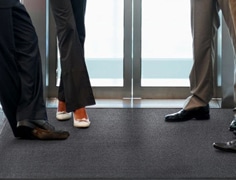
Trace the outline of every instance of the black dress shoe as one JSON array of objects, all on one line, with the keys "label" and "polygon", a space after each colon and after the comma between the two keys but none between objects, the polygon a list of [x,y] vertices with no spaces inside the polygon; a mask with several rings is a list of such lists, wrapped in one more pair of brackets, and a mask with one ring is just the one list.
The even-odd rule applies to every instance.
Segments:
[{"label": "black dress shoe", "polygon": [[19,134],[19,137],[25,139],[31,139],[50,140],[63,140],[68,138],[69,136],[69,132],[66,131],[56,130],[55,127],[48,123],[50,122],[43,120],[28,121],[24,120],[22,121],[18,121],[17,125],[17,129]]},{"label": "black dress shoe", "polygon": [[209,110],[209,105],[207,105],[207,106],[195,108],[190,110],[185,110],[183,109],[176,113],[166,115],[165,117],[165,121],[169,122],[173,122],[184,121],[192,119],[202,120],[206,120],[210,119]]},{"label": "black dress shoe", "polygon": [[213,143],[213,147],[220,150],[230,152],[236,152],[236,140],[231,140],[233,141],[225,142],[217,143]]},{"label": "black dress shoe", "polygon": [[229,130],[232,131],[236,131],[236,119],[233,119],[229,127]]}]

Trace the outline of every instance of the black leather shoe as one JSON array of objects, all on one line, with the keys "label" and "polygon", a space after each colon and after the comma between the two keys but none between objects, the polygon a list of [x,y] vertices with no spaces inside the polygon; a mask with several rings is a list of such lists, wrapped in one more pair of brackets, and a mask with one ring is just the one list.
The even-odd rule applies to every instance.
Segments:
[{"label": "black leather shoe", "polygon": [[66,131],[56,130],[55,127],[48,123],[50,122],[43,120],[28,121],[24,120],[23,121],[19,121],[17,125],[17,128],[20,138],[27,139],[31,139],[50,140],[63,140],[68,138],[69,136],[69,132]]},{"label": "black leather shoe", "polygon": [[231,140],[233,141],[225,142],[217,143],[213,143],[213,147],[220,150],[230,152],[236,152],[236,140]]},{"label": "black leather shoe", "polygon": [[183,109],[176,113],[166,115],[165,117],[165,121],[169,122],[173,122],[184,121],[192,119],[202,120],[206,120],[210,119],[209,110],[209,105],[207,105],[207,106],[195,108],[190,110],[185,110]]},{"label": "black leather shoe", "polygon": [[229,130],[232,131],[236,131],[236,119],[233,119],[229,127]]}]

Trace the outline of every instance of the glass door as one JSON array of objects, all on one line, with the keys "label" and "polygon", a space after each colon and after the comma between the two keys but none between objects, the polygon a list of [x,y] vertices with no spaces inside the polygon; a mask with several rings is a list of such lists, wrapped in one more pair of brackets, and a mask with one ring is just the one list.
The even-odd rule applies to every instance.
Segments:
[{"label": "glass door", "polygon": [[[98,0],[100,1],[87,0],[87,5],[85,19],[86,27],[85,54],[86,64],[95,96],[98,99],[122,99],[131,96],[131,84],[132,74],[130,70],[132,67],[132,0]],[[56,85],[58,85],[60,80],[60,65],[58,49],[56,47],[57,42],[56,40],[55,23],[51,13],[49,26],[50,32],[50,42],[49,59],[58,59],[55,61],[49,62],[49,88],[48,92],[50,97],[57,97],[57,89]]]},{"label": "glass door", "polygon": [[151,98],[166,99],[176,98],[179,99],[186,98],[189,93],[189,81],[188,77],[190,72],[193,61],[192,54],[192,43],[190,21],[190,0],[135,0],[134,3],[134,68],[134,97],[147,99]]},{"label": "glass door", "polygon": [[121,98],[130,97],[131,89],[131,71],[130,73],[132,59],[131,55],[132,41],[131,36],[132,38],[132,1],[130,0],[121,1],[115,0],[98,0],[100,1],[87,0],[86,21],[86,32],[85,51],[86,63],[89,71],[90,79],[96,98]]},{"label": "glass door", "polygon": [[[190,0],[101,0],[97,1],[91,0],[87,0],[86,25],[85,57],[92,85],[96,99],[125,99],[132,100],[127,103],[131,103],[136,99],[185,99],[189,94],[189,82],[188,77],[193,62],[192,57],[192,41],[190,27]],[[30,14],[39,37],[39,44],[42,56],[44,83],[47,98],[53,98],[57,97],[57,87],[60,75],[60,67],[54,19],[51,12],[48,1],[42,0],[32,4],[31,0],[21,0],[26,6]],[[217,52],[218,56],[215,65],[215,97],[222,97],[222,106],[227,107],[233,103],[232,99],[233,93],[232,84],[234,79],[229,75],[233,73],[231,61],[233,56],[232,50],[228,52],[231,47],[228,31],[223,20],[223,32],[219,31],[217,42],[218,47]]]},{"label": "glass door", "polygon": [[[100,1],[87,0],[86,23],[85,58],[92,86],[96,99],[130,99],[139,98],[146,99],[150,98],[154,99],[185,98],[189,95],[189,86],[188,77],[192,64],[191,34],[190,31],[190,4],[189,0],[111,0],[98,0]],[[50,97],[57,97],[57,80],[60,75],[59,61],[51,61],[51,59],[58,59],[56,44],[55,26],[51,15],[49,26],[50,31],[49,64],[49,75],[48,92]]]}]

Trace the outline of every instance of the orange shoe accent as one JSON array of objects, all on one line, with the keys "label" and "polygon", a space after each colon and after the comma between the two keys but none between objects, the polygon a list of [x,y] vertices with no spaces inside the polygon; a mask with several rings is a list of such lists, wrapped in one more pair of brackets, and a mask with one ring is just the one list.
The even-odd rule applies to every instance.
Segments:
[{"label": "orange shoe accent", "polygon": [[58,101],[58,107],[57,111],[61,112],[65,111],[66,113],[66,106],[65,102],[61,101]]},{"label": "orange shoe accent", "polygon": [[61,120],[59,121],[63,120],[67,120],[71,118],[72,114],[71,112],[66,112],[66,106],[65,102],[61,101],[58,101],[58,106],[56,116],[57,120]]},{"label": "orange shoe accent", "polygon": [[91,122],[90,122],[85,108],[80,108],[76,110],[75,110],[73,114],[73,123],[74,127],[82,128],[86,128],[89,127]]},{"label": "orange shoe accent", "polygon": [[82,118],[87,119],[88,119],[88,116],[86,112],[86,110],[83,106],[83,108],[76,109],[74,112],[74,119],[84,119]]}]

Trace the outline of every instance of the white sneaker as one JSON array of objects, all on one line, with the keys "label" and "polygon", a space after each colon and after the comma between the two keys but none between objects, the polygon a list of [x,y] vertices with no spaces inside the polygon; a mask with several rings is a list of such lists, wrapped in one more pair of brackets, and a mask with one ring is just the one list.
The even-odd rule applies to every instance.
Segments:
[{"label": "white sneaker", "polygon": [[65,111],[58,111],[56,114],[56,116],[57,120],[61,121],[70,119],[72,115],[72,114],[70,111],[69,113]]},{"label": "white sneaker", "polygon": [[73,123],[74,127],[85,128],[90,126],[90,123],[89,118],[85,119],[87,118],[77,119],[73,118]]}]

